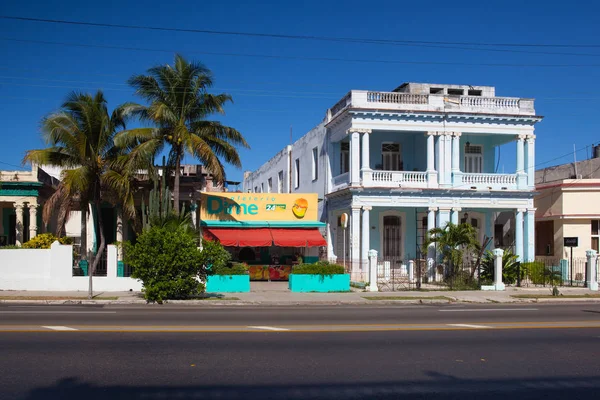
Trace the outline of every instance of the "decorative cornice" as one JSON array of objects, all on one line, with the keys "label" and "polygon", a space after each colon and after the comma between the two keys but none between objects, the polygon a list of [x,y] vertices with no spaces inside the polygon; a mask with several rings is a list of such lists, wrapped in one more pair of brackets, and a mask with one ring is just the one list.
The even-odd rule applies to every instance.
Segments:
[{"label": "decorative cornice", "polygon": [[361,134],[371,134],[372,132],[372,130],[371,129],[361,128],[351,128],[346,131],[347,134],[357,133]]},{"label": "decorative cornice", "polygon": [[372,206],[362,206],[363,211],[370,211],[372,210]]}]

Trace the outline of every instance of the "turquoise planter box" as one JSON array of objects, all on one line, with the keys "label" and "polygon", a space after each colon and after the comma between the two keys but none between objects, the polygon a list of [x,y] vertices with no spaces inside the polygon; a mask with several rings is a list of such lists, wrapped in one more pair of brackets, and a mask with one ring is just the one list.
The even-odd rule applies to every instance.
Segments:
[{"label": "turquoise planter box", "polygon": [[117,277],[124,277],[124,262],[122,261],[118,261],[117,264]]},{"label": "turquoise planter box", "polygon": [[331,292],[350,291],[350,274],[322,275],[289,274],[289,289],[293,292]]},{"label": "turquoise planter box", "polygon": [[206,292],[209,293],[220,293],[243,292],[250,292],[250,282],[249,275],[211,275],[207,277]]}]

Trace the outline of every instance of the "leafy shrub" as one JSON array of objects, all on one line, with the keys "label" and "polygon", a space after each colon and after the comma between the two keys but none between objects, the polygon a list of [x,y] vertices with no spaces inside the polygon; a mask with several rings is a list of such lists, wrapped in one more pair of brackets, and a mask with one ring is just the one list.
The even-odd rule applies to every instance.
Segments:
[{"label": "leafy shrub", "polygon": [[555,269],[551,267],[546,267],[544,263],[539,261],[530,262],[522,263],[521,267],[525,269],[528,276],[532,283],[536,285],[555,284],[562,284],[562,276],[560,268]]},{"label": "leafy shrub", "polygon": [[0,250],[19,249],[22,249],[22,247],[17,245],[7,245],[5,246],[0,246]]},{"label": "leafy shrub", "polygon": [[449,276],[444,280],[450,290],[462,291],[463,290],[479,290],[480,286],[476,279],[473,279],[468,271],[458,271]]},{"label": "leafy shrub", "polygon": [[74,243],[73,242],[72,238],[66,237],[58,237],[51,233],[45,233],[35,236],[34,238],[23,244],[22,248],[33,249],[49,249],[51,246],[51,244],[58,240],[60,244],[66,245]]},{"label": "leafy shrub", "polygon": [[301,274],[324,275],[329,275],[344,274],[345,270],[344,266],[337,264],[331,264],[326,261],[320,261],[313,264],[301,264],[293,267],[292,274]]},{"label": "leafy shrub", "polygon": [[147,301],[161,303],[167,299],[182,299],[198,295],[204,291],[204,285],[199,281],[204,279],[206,275],[201,251],[197,249],[194,238],[184,229],[172,229],[164,227],[152,227],[143,231],[138,237],[135,246],[128,242],[124,243],[125,250],[124,254],[126,263],[132,267],[132,277],[142,280],[144,296]]},{"label": "leafy shrub", "polygon": [[[521,280],[523,280],[525,276],[525,269],[521,267],[518,262],[518,256],[514,254],[509,250],[505,250],[502,257],[502,268],[503,282],[506,284],[516,284],[520,270]],[[492,251],[487,250],[484,254],[481,265],[481,279],[485,282],[493,282],[495,273],[495,258]]]}]

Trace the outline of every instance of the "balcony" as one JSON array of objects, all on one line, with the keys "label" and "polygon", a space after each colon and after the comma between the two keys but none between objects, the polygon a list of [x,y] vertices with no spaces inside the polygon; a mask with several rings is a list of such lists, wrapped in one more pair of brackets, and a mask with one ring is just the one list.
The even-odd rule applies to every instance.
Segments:
[{"label": "balcony", "polygon": [[533,99],[527,99],[508,97],[455,96],[454,95],[418,94],[395,92],[380,92],[352,90],[328,111],[329,122],[344,110],[348,108],[406,111],[453,112],[491,114],[502,114],[534,116],[535,112]]},{"label": "balcony", "polygon": [[427,172],[392,171],[363,171],[363,187],[400,187],[423,188],[427,188]]},{"label": "balcony", "polygon": [[455,179],[453,186],[459,188],[481,190],[516,190],[518,186],[517,174],[502,174],[480,173],[463,173],[458,175],[459,179]]}]

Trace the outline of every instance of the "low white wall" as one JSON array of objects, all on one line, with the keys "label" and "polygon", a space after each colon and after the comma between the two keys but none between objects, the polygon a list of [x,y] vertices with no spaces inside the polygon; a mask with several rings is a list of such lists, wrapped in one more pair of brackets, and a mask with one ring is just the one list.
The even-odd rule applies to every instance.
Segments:
[{"label": "low white wall", "polygon": [[[88,291],[89,276],[72,276],[72,270],[73,262],[71,245],[61,245],[56,241],[49,249],[24,249],[0,250],[0,290],[59,291]],[[117,253],[114,245],[107,246],[108,268],[106,277],[93,277],[93,291],[141,291],[142,287],[141,281],[127,277],[117,277]]]}]

